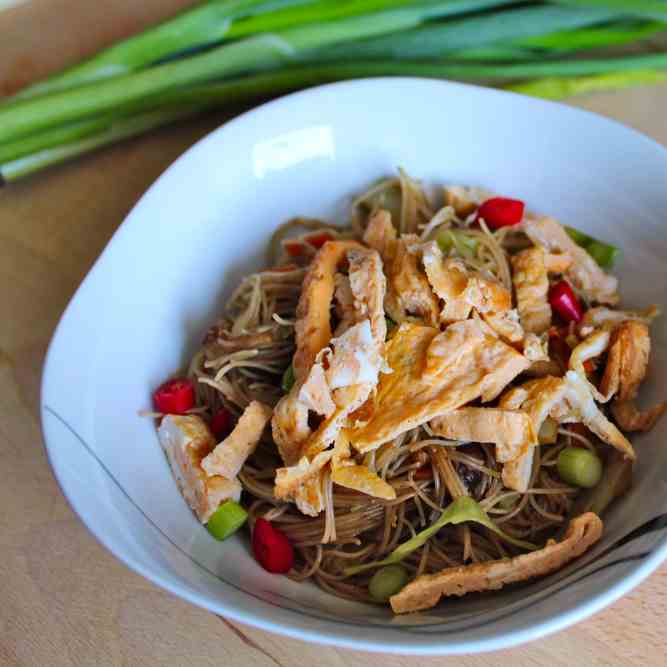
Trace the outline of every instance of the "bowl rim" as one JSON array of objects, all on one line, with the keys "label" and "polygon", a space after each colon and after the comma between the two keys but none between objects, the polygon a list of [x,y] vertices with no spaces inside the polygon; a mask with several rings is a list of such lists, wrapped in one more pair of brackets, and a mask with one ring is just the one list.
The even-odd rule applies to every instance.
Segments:
[{"label": "bowl rim", "polygon": [[360,78],[319,85],[278,97],[246,111],[209,132],[186,150],[165,169],[134,204],[92,265],[70,299],[53,332],[43,364],[40,392],[40,420],[44,447],[49,464],[62,493],[70,507],[92,536],[127,567],[161,588],[205,610],[269,632],[308,642],[348,649],[402,655],[455,655],[487,652],[510,648],[560,631],[590,616],[616,601],[653,573],[667,557],[667,535],[657,542],[652,551],[632,573],[572,607],[530,627],[509,631],[502,635],[469,641],[449,638],[438,642],[434,634],[427,643],[423,638],[388,644],[383,640],[349,638],[338,621],[321,619],[322,628],[317,630],[302,628],[287,622],[258,616],[240,607],[209,599],[203,594],[191,591],[155,572],[122,550],[97,526],[87,521],[79,510],[54,459],[54,453],[58,447],[58,435],[51,435],[46,416],[50,415],[60,422],[85,448],[111,480],[136,508],[165,538],[170,539],[142,510],[110,473],[80,435],[56,412],[48,406],[47,385],[54,366],[55,349],[80,293],[98,270],[102,259],[108,254],[133,213],[151,192],[173,171],[192,158],[202,146],[227,133],[235,132],[237,127],[251,123],[263,115],[326,93],[333,89],[362,89],[368,86],[393,86],[421,84],[426,87],[470,89],[490,97],[511,97],[535,108],[557,108],[563,113],[596,118],[596,122],[612,126],[667,157],[667,148],[641,132],[616,120],[562,103],[525,96],[513,92],[439,79],[403,76],[398,77],[385,76]]}]

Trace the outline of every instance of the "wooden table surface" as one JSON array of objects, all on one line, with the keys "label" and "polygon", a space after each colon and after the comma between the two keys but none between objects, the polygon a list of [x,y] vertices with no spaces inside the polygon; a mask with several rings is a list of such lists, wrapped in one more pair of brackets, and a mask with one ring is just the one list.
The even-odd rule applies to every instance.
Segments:
[{"label": "wooden table surface", "polygon": [[[44,354],[58,318],[82,278],[133,204],[154,179],[188,146],[226,119],[220,113],[168,128],[56,169],[0,191],[0,475],[0,665],[68,666],[73,665],[224,665],[228,667],[314,665],[321,667],[374,665],[386,667],[414,665],[414,658],[367,654],[310,645],[236,624],[192,606],[159,589],[119,563],[92,538],[67,505],[51,473],[43,447],[38,416],[39,384]],[[501,665],[547,667],[579,665],[664,665],[667,648],[667,564],[624,599],[576,627],[516,649],[480,656],[419,659],[419,665]],[[49,63],[31,60],[32,72],[17,65],[39,31],[20,7],[0,15],[0,86],[7,90],[88,50],[58,49],[58,37],[54,35]],[[641,130],[667,145],[667,86],[603,94],[572,100],[572,104],[614,117]],[[188,0],[137,3],[115,2],[126,26],[112,31],[105,23],[103,39],[130,31],[144,20],[147,8],[167,14]],[[20,25],[26,36],[22,39],[15,33],[3,43],[8,27]],[[43,18],[45,3],[37,1],[36,12]],[[47,0],[63,9],[69,0]]]}]

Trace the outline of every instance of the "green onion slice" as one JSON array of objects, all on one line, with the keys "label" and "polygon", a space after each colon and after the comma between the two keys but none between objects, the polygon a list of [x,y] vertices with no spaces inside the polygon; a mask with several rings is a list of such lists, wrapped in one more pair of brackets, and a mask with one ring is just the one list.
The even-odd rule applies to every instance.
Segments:
[{"label": "green onion slice", "polygon": [[228,500],[219,506],[210,518],[206,525],[209,532],[212,536],[218,540],[225,540],[239,529],[247,520],[247,513],[241,505],[232,500]]}]

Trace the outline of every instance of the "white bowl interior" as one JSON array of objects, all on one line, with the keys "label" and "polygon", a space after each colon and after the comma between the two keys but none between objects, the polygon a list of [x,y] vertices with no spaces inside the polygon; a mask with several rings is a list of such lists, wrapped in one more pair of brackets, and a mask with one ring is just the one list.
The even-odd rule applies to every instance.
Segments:
[{"label": "white bowl interior", "polygon": [[[150,406],[150,391],[174,370],[184,366],[239,277],[262,265],[268,237],[277,224],[294,215],[317,216],[337,222],[345,220],[351,196],[379,177],[394,173],[398,165],[425,182],[475,184],[527,201],[528,206],[623,247],[625,257],[618,273],[627,306],[667,305],[665,293],[667,151],[633,131],[596,116],[557,105],[473,87],[415,79],[379,79],[326,86],[281,99],[229,123],[192,148],[159,179],[129,215],[73,299],[55,335],[45,369],[42,402],[43,425],[50,459],[66,496],[93,534],[124,562],[162,586],[195,603],[245,622],[307,639],[360,648],[401,652],[467,652],[505,647],[566,626],[616,598],[649,573],[665,556],[664,512],[667,505],[667,421],[647,435],[634,438],[639,456],[634,488],[605,517],[605,537],[597,547],[574,565],[532,584],[493,594],[446,601],[430,612],[394,618],[387,609],[348,602],[260,570],[242,537],[218,544],[196,520],[180,496],[158,444],[152,420],[139,418],[136,411]],[[663,378],[667,369],[666,326],[663,318],[654,325],[650,379],[642,394],[651,402],[667,394]]]}]

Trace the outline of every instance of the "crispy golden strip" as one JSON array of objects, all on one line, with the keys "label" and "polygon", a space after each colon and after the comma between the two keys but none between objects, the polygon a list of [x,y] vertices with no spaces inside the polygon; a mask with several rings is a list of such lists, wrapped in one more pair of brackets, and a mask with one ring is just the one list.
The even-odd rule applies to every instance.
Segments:
[{"label": "crispy golden strip", "polygon": [[551,540],[541,550],[511,558],[506,558],[473,565],[448,568],[437,574],[420,576],[406,586],[397,594],[389,598],[394,613],[407,613],[430,608],[436,605],[443,596],[461,596],[471,592],[479,592],[500,589],[505,585],[545,575],[557,571],[569,562],[578,557],[600,539],[603,529],[603,523],[597,515],[589,512],[572,520],[562,541],[558,542]]},{"label": "crispy golden strip", "polygon": [[638,431],[645,432],[651,430],[657,421],[663,414],[667,413],[667,401],[658,404],[647,410],[643,411],[639,410],[633,401],[615,401],[612,405],[612,413],[617,423],[624,431],[629,432]]}]

